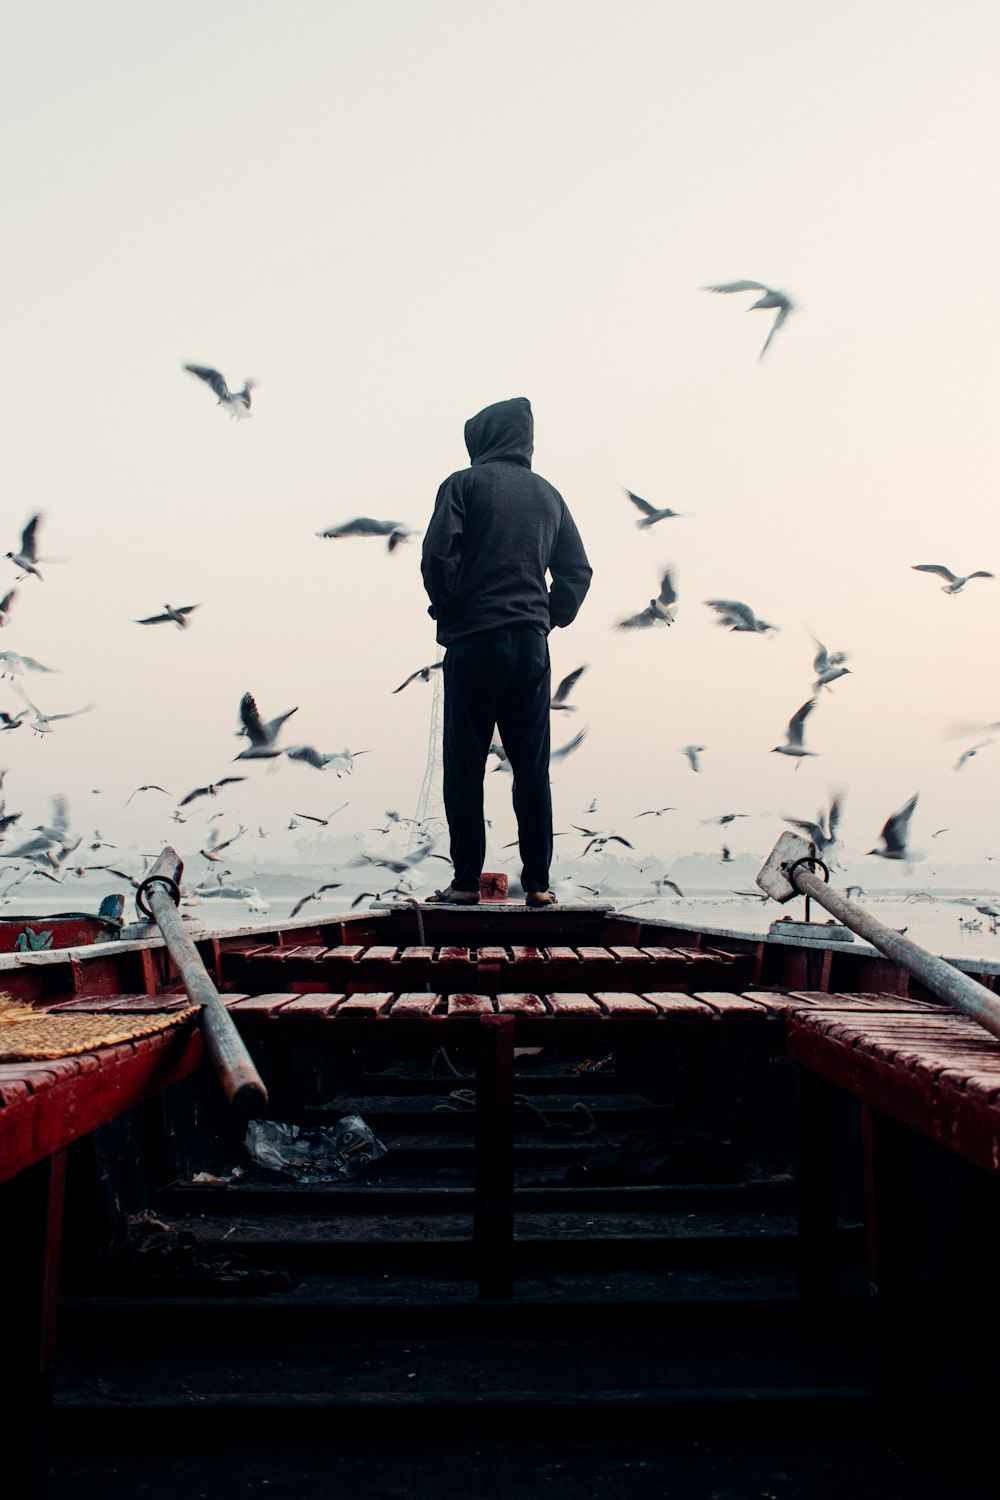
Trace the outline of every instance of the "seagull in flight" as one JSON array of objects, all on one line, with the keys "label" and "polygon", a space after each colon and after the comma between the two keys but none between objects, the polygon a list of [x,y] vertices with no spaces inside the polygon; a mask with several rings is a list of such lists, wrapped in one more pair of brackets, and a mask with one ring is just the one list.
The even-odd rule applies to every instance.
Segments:
[{"label": "seagull in flight", "polygon": [[15,690],[20,692],[23,699],[34,716],[31,722],[31,727],[35,733],[39,735],[52,732],[52,725],[57,721],[74,717],[93,711],[96,705],[92,703],[79,710],[53,714],[45,714],[34,705],[20,689],[19,685],[15,685]]},{"label": "seagull in flight", "polygon": [[[22,578],[33,574],[42,582],[42,576],[36,565],[39,560],[37,553],[37,531],[43,513],[37,513],[28,522],[23,531],[18,552],[9,551],[5,554],[18,568],[22,569]],[[11,594],[6,602],[13,596]]]},{"label": "seagull in flight", "polygon": [[137,787],[126,800],[126,807],[130,803],[134,796],[140,793],[151,791],[157,791],[165,794],[170,795],[167,790],[156,784],[144,784]]},{"label": "seagull in flight", "polygon": [[762,360],[779,328],[783,325],[794,305],[785,293],[753,280],[743,279],[729,283],[712,285],[702,288],[710,292],[727,294],[758,290],[764,294],[747,310],[775,310],[776,316],[757,360]]},{"label": "seagull in flight", "polygon": [[562,710],[572,712],[576,711],[577,705],[568,703],[566,700],[582,674],[586,669],[585,664],[562,679],[551,699],[550,706],[551,710]]},{"label": "seagull in flight", "polygon": [[880,835],[883,847],[870,849],[867,853],[891,860],[903,860],[909,862],[921,857],[908,847],[910,821],[918,799],[919,793],[913,795],[903,807],[886,820]]},{"label": "seagull in flight", "polygon": [[233,760],[273,758],[283,753],[276,743],[278,734],[285,721],[297,711],[297,707],[282,714],[267,722],[262,721],[254,697],[248,692],[242,696],[239,709],[242,726],[237,733],[250,739],[250,746],[238,754]]},{"label": "seagull in flight", "polygon": [[369,752],[344,750],[324,755],[311,746],[301,745],[287,748],[284,753],[288,759],[308,764],[318,770],[333,769],[338,778],[343,774],[349,774],[353,769],[353,758]]},{"label": "seagull in flight", "polygon": [[658,818],[670,811],[677,810],[674,806],[665,806],[660,808],[645,810],[633,817],[640,818],[646,816],[653,816]]},{"label": "seagull in flight", "polygon": [[582,852],[581,859],[593,848],[602,851],[609,842],[617,842],[634,851],[634,846],[622,836],[613,833],[605,835],[596,835],[591,838]]},{"label": "seagull in flight", "polygon": [[651,599],[647,608],[632,616],[618,622],[617,629],[622,630],[638,629],[673,624],[675,617],[672,607],[677,603],[677,595],[672,576],[671,569],[667,567],[662,577],[659,595],[655,598]]},{"label": "seagull in flight", "polygon": [[[587,735],[590,726],[585,726],[580,731],[562,746],[550,751],[550,762],[563,759],[577,750]],[[512,769],[507,752],[499,741],[492,741],[487,753],[495,756],[498,762],[494,770],[511,773]]]},{"label": "seagull in flight", "polygon": [[230,416],[242,419],[251,415],[251,394],[256,384],[255,380],[249,377],[245,381],[242,391],[231,392],[223,376],[217,369],[190,364],[185,364],[183,368],[209,385],[218,398],[218,403],[228,409]]},{"label": "seagull in flight", "polygon": [[4,597],[0,602],[0,628],[6,627],[10,622],[10,611],[14,600],[17,596],[17,588],[12,588]]},{"label": "seagull in flight", "polygon": [[22,675],[27,670],[48,673],[53,673],[57,669],[51,669],[31,657],[9,652],[0,652],[0,677]]},{"label": "seagull in flight", "polygon": [[824,853],[836,843],[842,806],[842,793],[836,793],[831,799],[828,814],[819,813],[816,822],[792,818],[782,814],[783,821],[798,829],[813,843],[818,857],[822,857]]},{"label": "seagull in flight", "polygon": [[785,744],[773,748],[772,753],[778,753],[799,759],[817,754],[804,748],[804,729],[805,721],[815,706],[817,700],[813,697],[801,706],[792,717],[787,727]]},{"label": "seagull in flight", "polygon": [[550,760],[559,760],[563,759],[577,750],[587,735],[589,726],[585,726],[565,744],[550,752]]},{"label": "seagull in flight", "polygon": [[174,607],[167,603],[163,607],[164,612],[150,617],[146,617],[136,620],[135,623],[145,624],[166,623],[172,622],[181,630],[187,629],[189,622],[186,617],[200,606],[196,605],[178,607]]},{"label": "seagull in flight", "polygon": [[681,514],[669,508],[657,508],[650,503],[629,490],[625,489],[625,493],[632,502],[641,513],[640,518],[635,525],[641,529],[648,529],[661,520],[679,517]]},{"label": "seagull in flight", "polygon": [[692,744],[681,747],[680,753],[686,756],[693,771],[699,774],[701,769],[699,758],[700,753],[704,752],[707,747]]},{"label": "seagull in flight", "polygon": [[394,859],[362,853],[350,862],[353,866],[370,865],[383,867],[398,875],[403,875],[433,853],[434,843],[427,840],[401,859]]},{"label": "seagull in flight", "polygon": [[991,738],[981,742],[964,750],[955,764],[952,770],[957,771],[961,769],[963,765],[980,751],[996,742]]},{"label": "seagull in flight", "polygon": [[179,802],[178,807],[182,807],[203,796],[217,796],[221,788],[226,785],[247,780],[245,776],[231,776],[222,778],[216,783],[211,783],[202,787],[196,787]]},{"label": "seagull in flight", "polygon": [[358,517],[316,533],[318,537],[329,539],[338,539],[348,537],[384,536],[388,538],[387,549],[391,554],[404,539],[418,533],[399,522],[390,520],[380,520],[368,517]]},{"label": "seagull in flight", "polygon": [[421,668],[408,676],[397,688],[393,690],[393,694],[398,694],[412,682],[419,679],[426,683],[430,682],[430,674],[434,671],[443,669],[443,660],[435,662]]},{"label": "seagull in flight", "polygon": [[237,832],[225,841],[220,840],[220,832],[218,828],[213,828],[209,839],[205,847],[200,850],[200,854],[210,862],[220,861],[222,852],[248,831],[242,824]]},{"label": "seagull in flight", "polygon": [[951,595],[959,594],[971,579],[979,577],[984,578],[993,578],[995,574],[981,569],[964,576],[955,575],[945,566],[937,564],[926,565],[913,565],[912,570],[930,573],[943,578],[946,582],[941,591]]},{"label": "seagull in flight", "polygon": [[847,660],[847,653],[840,651],[831,653],[817,638],[813,637],[814,643],[817,649],[813,662],[813,669],[816,674],[816,679],[813,685],[813,693],[817,695],[822,687],[827,687],[842,676],[850,673],[850,669],[842,664]]},{"label": "seagull in flight", "polygon": [[309,901],[320,900],[325,891],[339,888],[342,883],[337,881],[324,884],[298,901],[289,912],[289,919],[294,918]]},{"label": "seagull in flight", "polygon": [[325,828],[329,825],[334,815],[350,804],[346,802],[339,807],[335,809],[325,818],[316,815],[304,814],[300,812],[294,815],[295,817],[311,821]]},{"label": "seagull in flight", "polygon": [[741,601],[709,600],[705,604],[716,611],[719,617],[716,623],[723,627],[728,627],[732,632],[764,634],[778,627],[755,616],[754,611]]}]

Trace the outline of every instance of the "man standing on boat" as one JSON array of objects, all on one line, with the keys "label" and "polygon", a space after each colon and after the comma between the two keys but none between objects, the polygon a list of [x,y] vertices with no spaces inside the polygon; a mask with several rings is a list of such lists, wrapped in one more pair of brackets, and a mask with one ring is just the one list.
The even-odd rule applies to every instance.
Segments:
[{"label": "man standing on boat", "polygon": [[525,899],[530,906],[552,905],[557,897],[548,889],[552,846],[552,817],[549,775],[551,689],[547,632],[572,623],[588,591],[592,572],[576,526],[560,493],[531,470],[534,419],[528,399],[520,397],[490,405],[465,423],[465,439],[472,466],[452,474],[440,487],[422,548],[422,574],[439,643],[444,645],[444,797],[454,870],[452,885],[431,899],[464,905],[477,903],[485,853],[483,790],[485,766],[494,732],[497,728],[511,766]]}]

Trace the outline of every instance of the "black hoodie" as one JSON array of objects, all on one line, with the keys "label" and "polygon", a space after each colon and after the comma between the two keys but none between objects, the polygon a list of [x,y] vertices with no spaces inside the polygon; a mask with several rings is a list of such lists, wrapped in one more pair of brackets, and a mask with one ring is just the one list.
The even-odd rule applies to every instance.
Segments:
[{"label": "black hoodie", "polygon": [[532,471],[533,418],[529,401],[521,396],[489,406],[465,423],[465,440],[473,467],[453,473],[440,487],[422,548],[422,573],[440,643],[446,645],[487,629],[526,624],[544,630],[572,623],[588,590],[592,572],[573,519],[558,490]]}]

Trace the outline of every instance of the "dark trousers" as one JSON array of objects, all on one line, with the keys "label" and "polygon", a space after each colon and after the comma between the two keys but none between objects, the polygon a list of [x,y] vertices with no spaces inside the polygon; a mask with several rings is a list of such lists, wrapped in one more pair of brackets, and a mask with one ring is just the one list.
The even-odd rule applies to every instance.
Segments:
[{"label": "dark trousers", "polygon": [[477,891],[485,857],[483,795],[486,760],[494,731],[498,730],[513,773],[513,804],[517,822],[523,886],[526,891],[546,891],[552,854],[552,815],[549,777],[551,684],[547,636],[532,626],[516,626],[483,631],[448,646],[444,661],[444,802],[450,833],[455,889]]}]

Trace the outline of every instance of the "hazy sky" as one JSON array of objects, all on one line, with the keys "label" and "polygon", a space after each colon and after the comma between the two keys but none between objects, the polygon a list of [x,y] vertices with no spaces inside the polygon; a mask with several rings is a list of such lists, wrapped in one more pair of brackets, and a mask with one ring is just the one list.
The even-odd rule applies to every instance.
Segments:
[{"label": "hazy sky", "polygon": [[[587,662],[574,715],[556,716],[555,743],[589,724],[586,745],[554,771],[557,828],[598,798],[595,826],[623,828],[641,808],[677,803],[680,814],[633,825],[657,852],[716,847],[718,833],[698,820],[732,810],[763,815],[733,826],[733,848],[767,852],[786,813],[813,815],[833,785],[847,788],[844,834],[855,849],[871,847],[886,816],[920,788],[919,831],[951,827],[941,859],[998,849],[1000,741],[954,774],[960,743],[941,737],[952,720],[999,720],[1000,576],[950,598],[914,562],[1000,570],[997,513],[999,11],[994,0],[713,1],[709,3],[434,0],[245,0],[238,6],[110,0],[7,0],[0,61],[5,152],[4,499],[0,551],[15,547],[29,514],[45,510],[40,550],[66,558],[23,584],[0,644],[62,670],[23,679],[42,710],[98,709],[39,740],[25,727],[0,738],[8,804],[38,822],[52,790],[69,793],[76,828],[153,844],[201,840],[206,817],[224,806],[248,824],[282,829],[293,809],[325,813],[350,796],[345,826],[369,827],[389,808],[414,810],[425,764],[431,689],[391,690],[436,653],[413,541],[389,557],[379,541],[319,541],[316,531],[360,513],[425,526],[440,479],[465,463],[463,421],[487,402],[527,394],[536,412],[536,468],[565,494],[595,566],[594,585],[576,626],[551,638],[555,677]],[[232,769],[239,697],[250,689],[267,717],[298,704],[286,741],[367,750],[349,779],[286,763],[272,776],[260,765],[178,831],[148,799],[122,806],[138,782],[160,781],[175,797]],[[812,683],[813,630],[853,668],[812,713],[803,767],[769,753]],[[786,289],[798,307],[758,364],[771,315],[699,288],[743,276]],[[673,629],[618,635],[613,623],[647,604],[665,563],[674,564],[681,602]],[[234,385],[257,376],[253,418],[230,423],[183,362],[216,364]],[[782,629],[769,639],[717,630],[703,599],[740,598]],[[641,533],[623,487],[690,514]],[[188,632],[133,624],[165,603],[201,605]],[[507,778],[488,782],[497,843],[512,836]],[[690,741],[709,747],[696,777],[677,750]],[[267,853],[291,852],[295,834],[274,833]],[[0,708],[21,707],[8,679]]]}]

